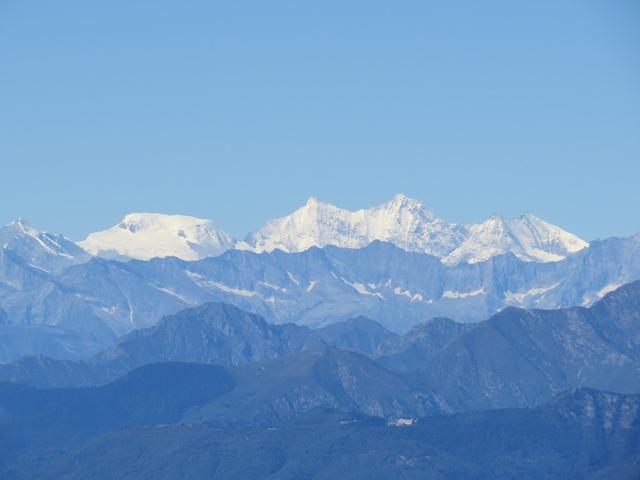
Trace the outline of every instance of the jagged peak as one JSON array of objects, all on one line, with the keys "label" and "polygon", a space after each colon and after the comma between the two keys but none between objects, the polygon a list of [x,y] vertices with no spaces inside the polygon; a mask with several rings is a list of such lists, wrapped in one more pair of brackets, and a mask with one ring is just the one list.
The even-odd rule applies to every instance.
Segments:
[{"label": "jagged peak", "polygon": [[313,207],[319,205],[317,204],[325,203],[320,201],[319,201],[317,197],[313,196],[309,196],[304,206]]},{"label": "jagged peak", "polygon": [[398,209],[421,209],[427,211],[423,203],[419,200],[409,197],[402,193],[398,193],[389,200],[374,207],[351,210],[339,207],[325,201],[323,201],[314,196],[310,196],[302,207],[297,211],[310,207],[324,206],[333,208],[337,210],[352,214],[360,212],[372,211],[377,209],[394,207]]},{"label": "jagged peak", "polygon": [[393,197],[392,200],[397,202],[401,202],[409,198],[404,193],[398,192],[400,193],[396,193]]},{"label": "jagged peak", "polygon": [[528,220],[540,221],[545,222],[541,218],[532,213],[527,211],[528,212],[525,212],[518,217],[519,219]]},{"label": "jagged peak", "polygon": [[5,226],[19,233],[28,235],[33,236],[37,236],[43,233],[31,225],[28,221],[21,217],[19,217],[9,223]]},{"label": "jagged peak", "polygon": [[396,193],[391,200],[385,203],[387,205],[395,205],[404,208],[425,208],[423,203],[420,200],[409,197],[402,193]]},{"label": "jagged peak", "polygon": [[17,217],[17,218],[11,221],[6,225],[7,227],[18,228],[23,228],[27,226],[30,226],[28,221],[21,217]]},{"label": "jagged peak", "polygon": [[472,224],[466,226],[471,230],[479,231],[488,230],[507,230],[509,227],[509,219],[499,214],[494,213],[478,224]]}]

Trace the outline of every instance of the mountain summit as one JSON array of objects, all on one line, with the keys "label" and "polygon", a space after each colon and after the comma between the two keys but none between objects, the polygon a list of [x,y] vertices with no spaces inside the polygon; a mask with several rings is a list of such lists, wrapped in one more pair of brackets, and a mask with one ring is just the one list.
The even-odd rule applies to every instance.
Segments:
[{"label": "mountain summit", "polygon": [[529,213],[528,213],[513,219],[506,219],[500,216],[493,216],[479,224],[465,225],[466,234],[463,242],[444,259],[446,264],[456,264],[464,262],[473,263],[487,260],[494,256],[506,253],[512,253],[521,260],[541,262],[559,261],[574,253],[587,247],[588,243],[576,236]]},{"label": "mountain summit", "polygon": [[9,251],[16,255],[30,266],[47,272],[64,268],[76,263],[81,263],[89,259],[89,255],[75,243],[64,236],[40,231],[29,224],[23,219],[19,218],[0,228],[0,250]]},{"label": "mountain summit", "polygon": [[153,213],[133,213],[125,216],[120,223],[106,230],[90,234],[84,241],[78,242],[84,249],[95,255],[108,258],[133,258],[146,260],[156,257],[174,256],[187,260],[194,260],[217,255],[233,247],[235,240],[210,220],[180,215],[168,215]]},{"label": "mountain summit", "polygon": [[290,215],[269,222],[265,226],[249,235],[239,247],[259,252],[277,249],[289,252],[303,251],[313,246],[321,247],[332,245],[347,248],[361,248],[376,240],[389,242],[408,251],[425,253],[438,257],[446,264],[453,265],[463,262],[476,263],[500,254],[511,253],[523,260],[540,262],[557,261],[588,246],[586,242],[576,236],[529,213],[514,219],[507,219],[497,216],[492,217],[479,224],[464,225],[447,223],[426,208],[420,201],[398,194],[391,200],[378,206],[353,212],[310,198],[305,205]]},{"label": "mountain summit", "polygon": [[312,196],[304,206],[288,216],[271,221],[262,228],[251,234],[245,240],[250,249],[259,252],[279,249],[290,252],[302,251],[314,246],[321,247],[332,245],[348,248],[361,248],[376,240],[390,242],[406,250],[426,252],[439,257],[446,255],[453,245],[457,244],[462,240],[461,229],[454,225],[449,225],[426,209],[421,202],[398,193],[392,200],[375,207],[352,212],[318,200]]}]

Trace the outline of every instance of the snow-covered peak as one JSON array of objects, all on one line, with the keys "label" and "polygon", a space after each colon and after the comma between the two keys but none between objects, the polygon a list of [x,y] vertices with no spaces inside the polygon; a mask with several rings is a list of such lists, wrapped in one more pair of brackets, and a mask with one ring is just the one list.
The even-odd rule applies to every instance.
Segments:
[{"label": "snow-covered peak", "polygon": [[319,204],[324,202],[320,202],[316,197],[312,196],[310,196],[305,204],[305,207],[309,207],[311,208],[318,205]]},{"label": "snow-covered peak", "polygon": [[420,200],[410,198],[405,195],[401,193],[398,193],[389,201],[382,205],[388,208],[398,208],[396,209],[404,208],[414,210],[422,210],[427,212],[426,208]]},{"label": "snow-covered peak", "polygon": [[130,258],[147,260],[151,258],[173,256],[187,260],[195,260],[220,254],[234,245],[235,240],[210,220],[181,215],[168,215],[153,213],[133,213],[125,216],[120,223],[106,230],[90,234],[80,245],[92,254],[108,258]]},{"label": "snow-covered peak", "polygon": [[543,220],[530,213],[527,213],[517,218],[510,221],[510,226],[511,230],[530,257],[539,257],[538,260],[545,261],[544,257],[546,254],[559,257],[553,260],[558,260],[565,257],[570,254],[575,253],[589,246],[589,244],[575,235],[562,229],[557,226]]},{"label": "snow-covered peak", "polygon": [[41,232],[32,226],[24,219],[19,217],[6,225],[7,228],[12,230],[19,234],[28,235],[34,237],[40,236]]},{"label": "snow-covered peak", "polygon": [[462,262],[475,263],[487,260],[494,256],[510,253],[525,261],[548,262],[561,260],[567,256],[587,247],[588,243],[574,235],[531,214],[528,213],[513,219],[506,219],[496,214],[479,224],[466,225],[468,233],[465,239],[453,252],[443,259],[445,263],[454,265]]},{"label": "snow-covered peak", "polygon": [[272,221],[250,235],[245,239],[244,246],[258,252],[279,249],[290,252],[302,251],[314,246],[323,247],[329,245],[334,245],[346,248],[361,248],[375,240],[388,241],[408,250],[425,252],[441,256],[458,237],[457,227],[448,225],[425,208],[421,202],[399,194],[391,200],[375,207],[353,211],[340,208],[311,197],[305,205],[290,215]]},{"label": "snow-covered peak", "polygon": [[[147,213],[133,213],[125,216],[120,223],[106,230],[91,234],[79,245],[92,254],[108,258],[131,258],[147,260],[156,257],[174,256],[187,260],[194,260],[217,255],[232,248],[262,252],[278,249],[288,252],[300,252],[312,247],[336,246],[346,248],[362,248],[376,240],[388,242],[408,251],[430,254],[439,258],[447,265],[482,262],[498,255],[510,253],[523,260],[541,262],[557,261],[588,246],[588,244],[576,236],[529,213],[510,219],[495,215],[478,224],[462,224],[448,223],[426,208],[421,201],[397,193],[391,200],[374,207],[352,211],[341,208],[310,196],[305,204],[289,215],[271,221],[239,242],[223,231],[213,221],[188,216]],[[25,223],[19,220],[12,223],[12,228],[38,235]]]},{"label": "snow-covered peak", "polygon": [[42,270],[51,271],[88,260],[89,255],[73,241],[61,235],[43,232],[32,226],[21,217],[0,228],[0,247],[5,250],[10,250],[32,266]]},{"label": "snow-covered peak", "polygon": [[302,251],[314,246],[322,247],[332,245],[348,248],[361,248],[375,240],[386,241],[406,250],[430,254],[438,257],[446,264],[453,265],[463,262],[476,263],[500,254],[511,253],[524,260],[541,262],[556,261],[589,245],[576,236],[531,214],[526,214],[514,219],[507,219],[496,214],[481,223],[466,225],[447,223],[430,211],[418,200],[397,193],[390,201],[368,209],[349,211],[310,197],[306,204],[290,215],[272,221],[248,236],[238,247],[260,252],[278,249],[290,252]]}]

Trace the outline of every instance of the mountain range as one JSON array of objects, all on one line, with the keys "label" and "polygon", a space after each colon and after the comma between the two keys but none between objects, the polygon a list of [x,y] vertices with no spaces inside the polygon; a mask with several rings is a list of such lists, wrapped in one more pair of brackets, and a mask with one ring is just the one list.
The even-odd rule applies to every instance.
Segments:
[{"label": "mountain range", "polygon": [[[20,223],[0,229],[0,237],[13,239],[0,252],[0,361],[10,361],[23,355],[40,354],[61,358],[80,359],[95,353],[131,331],[153,325],[162,317],[190,307],[213,301],[229,303],[262,316],[270,323],[293,323],[316,327],[363,315],[398,333],[404,333],[414,325],[433,317],[446,317],[465,322],[482,320],[509,306],[528,308],[555,308],[591,304],[619,286],[640,278],[640,236],[594,241],[586,248],[558,262],[534,262],[522,260],[510,253],[493,257],[483,262],[446,265],[436,257],[404,250],[389,243],[375,241],[364,248],[314,247],[302,252],[289,253],[278,250],[258,254],[250,251],[230,250],[218,256],[190,262],[173,257],[123,261],[87,256],[59,237],[41,234],[30,228],[24,231]],[[58,238],[57,243],[66,247],[59,252],[40,238]]]},{"label": "mountain range", "polygon": [[270,222],[260,229],[248,235],[238,247],[260,252],[278,249],[288,252],[299,252],[314,246],[323,247],[331,245],[346,248],[363,248],[375,240],[388,242],[410,252],[426,253],[442,260],[446,265],[455,265],[463,262],[476,263],[500,254],[511,253],[523,260],[544,262],[560,260],[588,246],[586,242],[573,235],[530,214],[525,214],[515,219],[493,216],[479,224],[464,225],[447,223],[426,208],[420,201],[398,194],[391,200],[378,206],[353,212],[334,206],[311,197],[304,206],[290,215]]},{"label": "mountain range", "polygon": [[[29,356],[0,367],[0,474],[7,479],[102,477],[136,470],[136,478],[175,478],[177,467],[191,472],[194,477],[230,478],[266,468],[277,478],[335,474],[327,465],[348,465],[354,479],[371,474],[348,460],[365,455],[387,477],[446,473],[453,478],[557,478],[564,475],[585,478],[637,478],[640,440],[640,280],[614,290],[590,308],[576,307],[559,310],[526,310],[509,308],[478,324],[461,324],[445,318],[431,319],[401,336],[362,316],[315,330],[293,324],[277,325],[228,304],[208,303],[165,318],[150,328],[134,331],[85,362]],[[251,451],[240,471],[233,458]],[[297,450],[297,445],[307,445],[308,454]],[[164,449],[164,461],[153,452]],[[384,452],[369,458],[365,452]]]},{"label": "mountain range", "polygon": [[346,248],[362,248],[377,240],[388,242],[408,251],[423,253],[438,257],[448,266],[464,262],[476,263],[508,252],[523,260],[542,262],[557,261],[588,246],[586,241],[528,213],[514,219],[493,216],[481,223],[468,225],[447,223],[426,208],[421,202],[399,194],[391,200],[378,206],[352,212],[311,197],[304,206],[288,216],[271,221],[241,241],[235,239],[221,229],[212,221],[185,216],[142,213],[129,214],[117,225],[103,231],[91,234],[78,244],[91,254],[111,259],[143,259],[173,256],[186,260],[195,260],[217,255],[229,249],[239,249],[257,252],[271,252],[277,249],[287,252],[300,252],[313,247],[336,246]]},{"label": "mountain range", "polygon": [[[0,279],[4,294],[0,319],[0,346],[9,363],[0,364],[0,477],[9,479],[50,478],[245,478],[249,477],[292,478],[545,478],[636,479],[640,471],[640,281],[625,281],[638,275],[638,237],[605,240],[557,262],[531,262],[507,253],[479,263],[444,264],[439,258],[376,241],[362,248],[314,247],[302,252],[255,252],[235,250],[200,260],[186,261],[174,257],[124,261],[94,257],[75,262],[80,252],[65,246],[64,265],[46,238],[29,228],[24,249],[19,234],[0,257]],[[465,321],[483,308],[491,314],[475,323]],[[466,322],[433,315],[442,311],[454,312]],[[537,291],[532,285],[556,285]],[[61,249],[65,240],[53,237]]]},{"label": "mountain range", "polygon": [[212,303],[189,309],[163,319],[154,326],[135,331],[86,361],[74,361],[29,357],[0,367],[0,379],[43,387],[93,386],[108,383],[142,366],[162,362],[186,362],[227,366],[235,379],[236,389],[202,413],[210,422],[215,418],[259,421],[275,418],[279,421],[316,407],[337,408],[385,417],[457,412],[483,408],[528,407],[544,403],[566,389],[587,387],[622,393],[640,393],[640,284],[638,280],[609,294],[590,308],[575,307],[558,310],[526,310],[509,308],[478,324],[461,324],[441,317],[416,326],[403,336],[394,334],[375,322],[361,317],[318,329],[311,329],[293,324],[273,325],[258,316],[229,305]]},{"label": "mountain range", "polygon": [[478,225],[447,224],[418,202],[399,194],[390,201],[373,208],[350,212],[314,199],[288,217],[276,220],[238,242],[209,220],[154,214],[130,214],[119,224],[76,243],[63,236],[41,232],[19,219],[0,230],[0,362],[8,362],[25,355],[40,354],[62,359],[85,359],[132,331],[152,326],[161,318],[187,308],[213,301],[228,303],[260,315],[271,324],[293,323],[316,328],[362,315],[376,321],[393,332],[403,334],[413,326],[433,317],[448,317],[460,322],[478,322],[510,306],[525,308],[561,308],[576,305],[589,306],[619,286],[640,278],[640,236],[586,242],[529,214],[510,220],[494,217]]}]

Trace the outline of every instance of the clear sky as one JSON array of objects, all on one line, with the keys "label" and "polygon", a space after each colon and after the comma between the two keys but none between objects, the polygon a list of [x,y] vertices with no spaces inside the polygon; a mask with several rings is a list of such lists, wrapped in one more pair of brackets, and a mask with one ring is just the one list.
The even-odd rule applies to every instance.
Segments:
[{"label": "clear sky", "polygon": [[0,0],[0,223],[22,216],[39,228],[64,233],[74,239],[114,224],[127,212],[148,211],[189,214],[213,219],[233,235],[242,236],[271,218],[291,212],[311,195],[353,209],[380,203],[399,191],[419,199],[448,221],[473,222],[498,212],[512,217],[528,210],[589,239],[640,232],[640,4],[637,0],[463,1],[256,1],[70,0],[50,1]]}]

